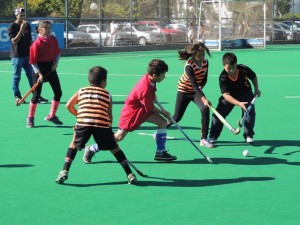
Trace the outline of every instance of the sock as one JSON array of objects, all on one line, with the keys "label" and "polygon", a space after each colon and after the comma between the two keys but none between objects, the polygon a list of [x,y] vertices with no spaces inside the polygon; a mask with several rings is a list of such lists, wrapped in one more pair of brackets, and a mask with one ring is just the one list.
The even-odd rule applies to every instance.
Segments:
[{"label": "sock", "polygon": [[77,150],[73,148],[68,148],[67,155],[66,153],[65,161],[63,169],[64,170],[70,171],[69,170],[74,159],[77,153]]},{"label": "sock", "polygon": [[58,107],[60,103],[61,102],[58,102],[52,99],[51,109],[50,110],[49,117],[54,117],[58,108]]},{"label": "sock", "polygon": [[165,151],[166,151],[165,145],[166,143],[166,129],[157,129],[156,133],[156,137],[157,151],[155,152],[160,153],[161,153]]},{"label": "sock", "polygon": [[131,172],[132,174],[132,172],[128,164],[127,158],[126,157],[122,150],[120,150],[114,154],[114,156],[121,165],[123,168],[126,174],[129,175]]},{"label": "sock", "polygon": [[94,144],[90,146],[89,149],[91,151],[96,153],[100,151],[100,149],[99,149],[97,144]]},{"label": "sock", "polygon": [[29,112],[28,117],[34,117],[37,105],[38,104],[33,104],[30,100]]}]

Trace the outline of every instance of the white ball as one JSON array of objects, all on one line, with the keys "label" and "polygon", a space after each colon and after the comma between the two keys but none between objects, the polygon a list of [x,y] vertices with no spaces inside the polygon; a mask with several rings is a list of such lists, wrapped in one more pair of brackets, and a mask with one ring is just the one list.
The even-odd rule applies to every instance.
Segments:
[{"label": "white ball", "polygon": [[90,5],[90,9],[93,10],[97,10],[98,7],[96,3],[91,3]]},{"label": "white ball", "polygon": [[189,12],[194,13],[195,11],[195,6],[190,6],[189,8]]},{"label": "white ball", "polygon": [[243,156],[247,157],[249,155],[249,151],[248,150],[244,150],[243,152]]}]

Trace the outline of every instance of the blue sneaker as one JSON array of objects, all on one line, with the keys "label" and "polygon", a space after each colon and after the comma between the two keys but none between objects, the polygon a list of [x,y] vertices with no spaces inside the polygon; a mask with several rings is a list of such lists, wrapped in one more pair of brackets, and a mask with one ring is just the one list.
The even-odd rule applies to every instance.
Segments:
[{"label": "blue sneaker", "polygon": [[35,126],[34,123],[34,117],[28,117],[27,120],[27,128],[33,128]]},{"label": "blue sneaker", "polygon": [[50,117],[49,115],[43,119],[47,120],[45,121],[53,122],[54,124],[61,125],[63,124],[58,118],[57,116]]}]

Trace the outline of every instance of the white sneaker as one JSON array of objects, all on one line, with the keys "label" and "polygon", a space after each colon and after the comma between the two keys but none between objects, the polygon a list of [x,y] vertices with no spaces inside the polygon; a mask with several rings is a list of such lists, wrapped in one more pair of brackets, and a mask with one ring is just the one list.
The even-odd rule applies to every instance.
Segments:
[{"label": "white sneaker", "polygon": [[214,144],[207,139],[201,139],[200,142],[200,146],[204,146],[208,148],[214,148],[215,147]]},{"label": "white sneaker", "polygon": [[248,143],[253,143],[254,141],[252,137],[248,137],[244,140]]}]

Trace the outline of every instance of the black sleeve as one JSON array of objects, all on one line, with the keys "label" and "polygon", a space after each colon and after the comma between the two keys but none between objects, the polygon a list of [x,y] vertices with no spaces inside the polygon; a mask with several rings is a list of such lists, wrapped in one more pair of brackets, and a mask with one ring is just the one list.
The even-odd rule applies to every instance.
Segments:
[{"label": "black sleeve", "polygon": [[209,63],[207,59],[207,68],[205,76],[203,80],[202,81],[202,86],[201,84],[202,88],[203,89],[207,82],[208,74]]},{"label": "black sleeve", "polygon": [[201,97],[205,96],[203,92],[199,88],[196,83],[196,80],[194,75],[194,71],[192,67],[193,66],[187,65],[185,67],[185,71],[188,76],[192,86],[197,96]]},{"label": "black sleeve", "polygon": [[8,30],[8,34],[10,38],[11,39],[15,37],[16,37],[16,36],[18,33],[18,27],[16,23],[12,23],[9,27]]},{"label": "black sleeve", "polygon": [[219,78],[219,84],[222,95],[224,93],[230,93],[230,91],[229,87],[227,83],[226,75],[222,74],[224,73],[222,72]]},{"label": "black sleeve", "polygon": [[242,68],[243,66],[243,68],[246,72],[247,73],[247,77],[251,80],[255,79],[256,77],[256,73],[251,69],[247,66],[245,65],[241,65]]}]

